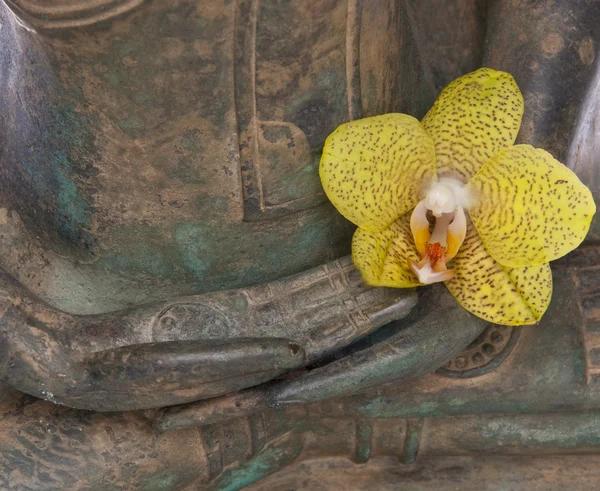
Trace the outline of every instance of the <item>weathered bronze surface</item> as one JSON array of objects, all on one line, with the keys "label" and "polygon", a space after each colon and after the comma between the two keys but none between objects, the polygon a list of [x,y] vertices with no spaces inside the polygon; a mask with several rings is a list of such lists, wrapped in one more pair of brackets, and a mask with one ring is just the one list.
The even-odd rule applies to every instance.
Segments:
[{"label": "weathered bronze surface", "polygon": [[[403,486],[446,488],[450,473],[441,463],[461,459],[461,474],[477,476],[478,457],[485,458],[488,479],[476,489],[502,489],[500,467],[514,462],[514,455],[600,454],[600,295],[600,230],[597,218],[585,246],[554,265],[555,288],[551,307],[538,327],[499,329],[464,312],[440,286],[417,292],[367,288],[347,256],[352,228],[325,200],[316,171],[324,139],[341,121],[398,110],[421,118],[445,84],[482,64],[513,73],[525,97],[526,110],[519,140],[547,149],[574,171],[600,197],[600,75],[598,59],[600,5],[593,0],[538,0],[421,2],[416,0],[2,0],[0,8],[0,276],[0,490],[113,490],[238,489],[256,482],[254,489],[393,489]],[[345,467],[349,478],[325,476],[327,464]],[[582,489],[600,475],[582,472],[588,478],[569,481]],[[535,486],[552,490],[548,471]],[[521,467],[522,477],[518,485],[537,472]],[[393,457],[398,473],[380,462]]]}]

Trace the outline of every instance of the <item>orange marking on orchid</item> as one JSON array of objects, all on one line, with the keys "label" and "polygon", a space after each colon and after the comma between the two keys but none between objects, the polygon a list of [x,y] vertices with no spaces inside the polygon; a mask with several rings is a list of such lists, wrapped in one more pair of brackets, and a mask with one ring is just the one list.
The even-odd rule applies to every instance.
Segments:
[{"label": "orange marking on orchid", "polygon": [[430,263],[434,269],[439,260],[445,259],[445,255],[447,248],[443,246],[438,242],[434,243],[430,243],[426,245],[426,252],[425,256],[429,258]]},{"label": "orange marking on orchid", "polygon": [[446,261],[447,263],[446,252],[447,248],[442,245],[438,242],[426,244],[426,252],[422,259],[417,263],[408,258],[408,265],[418,278],[421,283],[426,284],[449,280],[454,276],[454,271],[446,269]]}]

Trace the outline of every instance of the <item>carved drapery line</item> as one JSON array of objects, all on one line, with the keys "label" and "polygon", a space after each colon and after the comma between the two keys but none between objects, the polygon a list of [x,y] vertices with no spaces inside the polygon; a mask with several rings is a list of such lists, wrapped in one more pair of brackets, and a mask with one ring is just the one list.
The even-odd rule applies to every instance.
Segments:
[{"label": "carved drapery line", "polygon": [[79,0],[75,2],[65,2],[57,1],[49,3],[43,0],[4,0],[9,7],[22,21],[36,29],[46,30],[70,28],[90,25],[107,20],[130,11],[142,4],[146,0]]}]

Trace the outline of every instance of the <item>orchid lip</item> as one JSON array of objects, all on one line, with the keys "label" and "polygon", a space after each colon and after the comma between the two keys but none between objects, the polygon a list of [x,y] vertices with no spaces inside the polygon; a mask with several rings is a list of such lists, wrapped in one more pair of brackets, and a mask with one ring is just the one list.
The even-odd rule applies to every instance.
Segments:
[{"label": "orchid lip", "polygon": [[[419,203],[412,213],[410,225],[416,247],[422,258],[418,263],[409,259],[408,264],[423,285],[443,281],[447,281],[453,277],[453,271],[447,269],[446,265],[457,253],[466,235],[466,217],[462,206],[456,202],[461,200],[459,196],[458,200],[450,187],[443,184],[439,186],[432,186],[426,198]],[[427,215],[428,210],[433,212],[435,223],[430,233],[430,224]],[[436,206],[437,210],[431,210],[430,206]],[[444,211],[452,206],[450,212]]]},{"label": "orchid lip", "polygon": [[408,264],[410,268],[416,275],[420,283],[425,284],[430,284],[449,280],[454,276],[454,271],[446,269],[442,271],[435,271],[429,261],[427,261],[421,266],[422,261],[417,263],[409,259]]}]

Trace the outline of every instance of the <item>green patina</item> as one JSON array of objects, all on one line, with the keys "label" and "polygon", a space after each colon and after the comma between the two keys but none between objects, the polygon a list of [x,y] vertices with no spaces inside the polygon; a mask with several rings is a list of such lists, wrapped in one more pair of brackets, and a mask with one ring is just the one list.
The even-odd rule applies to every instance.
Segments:
[{"label": "green patina", "polygon": [[356,429],[356,441],[355,458],[357,462],[364,462],[368,461],[371,455],[372,447],[371,443],[373,430],[370,424],[366,422],[358,421]]},{"label": "green patina", "polygon": [[[106,36],[102,51],[95,54],[92,65],[87,57],[67,50],[51,72],[53,78],[37,83],[50,88],[41,100],[25,92],[21,99],[32,101],[31,114],[43,113],[44,120],[33,126],[23,114],[24,126],[30,124],[32,130],[44,129],[44,135],[26,134],[27,139],[44,141],[23,167],[28,185],[36,189],[20,193],[28,198],[22,207],[32,209],[31,198],[38,204],[31,218],[18,210],[25,221],[40,223],[41,235],[48,247],[69,260],[50,259],[54,282],[47,298],[76,310],[88,308],[111,309],[164,296],[231,288],[272,280],[307,269],[348,252],[352,228],[329,207],[322,206],[275,220],[252,224],[237,221],[236,199],[207,196],[202,189],[214,182],[213,171],[202,159],[213,158],[212,142],[231,138],[236,129],[233,113],[233,65],[227,16],[211,19],[204,31],[189,30],[190,19],[174,18],[151,12],[142,19],[133,19],[131,28],[112,40]],[[197,219],[182,224],[176,217],[180,203],[175,198],[164,204],[173,208],[173,218],[161,223],[158,234],[147,234],[145,224],[122,228],[125,216],[107,217],[101,205],[95,211],[95,192],[103,193],[102,184],[94,179],[103,160],[96,142],[117,128],[133,138],[146,130],[149,136],[157,123],[180,125],[172,146],[148,156],[146,164],[160,170],[168,182],[179,180],[186,184],[199,184],[198,191],[181,190],[198,212]],[[283,175],[281,187],[294,190],[294,200],[320,191],[318,180],[318,149],[327,134],[348,115],[345,106],[345,72],[341,64],[311,75],[311,88],[298,97],[290,90],[291,103],[284,106],[291,116],[300,117],[314,144],[308,158],[296,163],[297,170]],[[174,88],[165,72],[190,79],[190,88],[177,95],[168,91]],[[163,41],[151,33],[166,29],[178,33],[173,40],[174,49],[168,52]],[[322,121],[318,111],[321,100],[333,100],[335,116]],[[81,91],[92,82],[109,96],[94,98],[93,91]],[[189,128],[189,112],[202,121],[197,128]],[[64,62],[83,67],[71,75]],[[279,135],[269,135],[270,139],[290,136],[288,128]],[[199,55],[196,45],[210,46]],[[42,101],[53,105],[40,111]],[[214,64],[214,73],[201,71]],[[196,104],[198,99],[211,104]],[[94,237],[88,232],[94,226]]]},{"label": "green patina", "polygon": [[[103,482],[101,487],[102,491],[122,491],[122,486],[120,486],[104,482]],[[92,491],[88,489],[84,491]]]},{"label": "green patina", "polygon": [[69,172],[69,167],[68,160],[65,155],[55,154],[54,171],[54,175],[58,189],[56,194],[57,214],[59,217],[68,218],[64,223],[64,227],[68,229],[69,235],[74,236],[83,228],[88,228],[90,223],[90,206],[78,189]]},{"label": "green patina", "polygon": [[[210,20],[203,29],[189,29],[190,19],[149,12],[144,18],[134,19],[131,34],[115,37],[107,50],[98,56],[98,75],[113,89],[112,93],[117,97],[116,104],[104,114],[114,121],[125,133],[135,138],[164,121],[171,121],[184,115],[193,109],[201,112],[200,116],[211,119],[211,129],[217,133],[224,130],[231,132],[227,118],[223,116],[233,104],[230,88],[232,65],[227,47],[215,49],[203,57],[188,47],[197,40],[210,42],[226,36],[228,20],[226,16]],[[168,38],[189,46],[178,53],[170,52],[162,37],[154,34],[166,30],[177,33],[177,37]],[[174,98],[172,85],[168,81],[171,76],[186,77],[189,81],[189,90]],[[214,76],[209,77],[202,76],[202,69],[209,64],[215,66]],[[193,103],[200,97],[212,102],[199,107]],[[156,77],[163,70],[164,78]],[[152,33],[148,35],[140,35],[135,33]],[[199,22],[207,22],[199,18]]]},{"label": "green patina", "polygon": [[558,424],[544,424],[543,420],[526,424],[516,420],[504,419],[481,423],[481,435],[490,441],[490,446],[495,449],[499,440],[506,445],[545,447],[546,448],[575,448],[596,447],[600,446],[600,414],[591,412],[589,413],[582,413],[576,418],[565,418]]},{"label": "green patina", "polygon": [[360,404],[355,409],[357,414],[363,417],[375,418],[388,417],[412,417],[447,416],[467,414],[475,414],[499,412],[508,413],[528,413],[535,409],[535,404],[537,400],[543,401],[549,396],[544,393],[539,393],[534,390],[524,399],[519,399],[514,395],[498,394],[494,397],[488,397],[476,391],[456,396],[444,397],[437,394],[436,400],[429,399],[426,395],[418,396],[409,401],[400,400],[393,398],[375,397],[368,401]]},{"label": "green patina", "polygon": [[292,444],[288,444],[284,447],[273,446],[264,450],[256,457],[238,468],[223,475],[219,483],[215,489],[221,491],[236,491],[257,481],[273,473],[285,465],[289,464],[300,454],[302,447],[299,441],[296,441]]},{"label": "green patina", "polygon": [[404,443],[404,447],[403,464],[413,464],[417,458],[420,445],[421,433],[421,423],[414,426],[408,423],[406,439]]},{"label": "green patina", "polygon": [[105,72],[101,74],[101,77],[107,81],[110,85],[116,88],[120,86],[122,78],[122,74],[121,70],[117,69],[113,69]]},{"label": "green patina", "polygon": [[188,184],[206,184],[209,180],[207,173],[202,164],[204,160],[204,155],[206,151],[205,145],[203,144],[201,131],[197,129],[185,131],[177,141],[174,147],[176,158],[165,162],[160,162],[160,168],[165,170],[166,175],[171,179],[176,179]]},{"label": "green patina", "polygon": [[218,240],[215,245],[214,236],[215,230],[205,226],[187,223],[177,227],[174,234],[175,240],[175,244],[182,258],[185,268],[197,278],[202,279],[211,268],[213,259],[219,256],[214,246],[220,242]]},{"label": "green patina", "polygon": [[129,130],[134,130],[142,128],[143,130],[143,124],[138,117],[134,116],[130,116],[124,119],[120,119],[116,120],[116,124],[124,131]]},{"label": "green patina", "polygon": [[292,122],[304,132],[308,140],[311,149],[318,157],[324,143],[326,136],[338,126],[348,120],[348,113],[346,95],[346,81],[345,70],[341,67],[322,70],[313,75],[313,84],[309,93],[298,92],[285,108],[283,120]]},{"label": "green patina", "polygon": [[201,157],[193,155],[187,154],[185,155],[179,155],[175,160],[170,160],[163,165],[158,165],[165,170],[164,171],[166,175],[169,179],[181,181],[186,184],[207,184],[208,180],[206,176],[201,175],[198,171],[198,162],[201,162]]},{"label": "green patina", "polygon": [[81,189],[88,179],[96,174],[93,164],[96,154],[92,129],[96,122],[94,115],[84,115],[74,108],[81,104],[81,89],[70,92],[59,88],[55,89],[61,96],[60,101],[49,112],[42,115],[42,122],[23,121],[19,130],[27,140],[38,141],[36,145],[27,144],[28,149],[19,164],[28,176],[28,185],[33,187],[31,195],[36,197],[39,203],[39,208],[47,218],[41,221],[36,220],[38,226],[45,228],[45,235],[52,237],[57,247],[63,252],[76,253],[88,257],[93,240],[88,232],[93,208]]},{"label": "green patina", "polygon": [[134,227],[130,226],[111,230],[110,237],[110,242],[117,245],[111,249],[103,252],[96,263],[96,267],[105,272],[129,278],[133,277],[148,276],[164,279],[177,277],[177,264],[174,260],[172,247],[164,245],[164,230],[157,226]]},{"label": "green patina", "polygon": [[169,278],[173,276],[173,265],[164,254],[160,250],[156,251],[152,250],[148,244],[142,243],[129,244],[128,254],[119,254],[113,251],[104,253],[99,261],[99,267],[116,274],[123,274],[129,277],[132,273],[138,275],[142,274],[158,278]]},{"label": "green patina", "polygon": [[[106,312],[130,306],[164,298],[164,293],[159,290],[150,290],[146,288],[147,281],[142,281],[134,275],[129,276],[122,273],[118,276],[114,270],[106,271],[97,267],[91,268],[87,265],[74,266],[73,263],[57,259],[52,266],[52,281],[48,286],[47,290],[52,295],[42,297],[63,310],[74,313],[89,314]],[[127,292],[124,294],[115,296],[115,292]]]},{"label": "green patina", "polygon": [[[64,144],[56,144],[56,150],[49,156],[53,173],[58,185],[58,196],[60,201],[57,210],[57,214],[70,217],[70,227],[84,228],[89,226],[91,211],[91,206],[80,192],[74,182],[75,174],[84,174],[88,169],[88,165],[83,162],[75,162],[75,155],[84,154],[89,161],[94,156],[95,152],[89,153],[93,148],[94,138],[92,132],[93,122],[80,114],[72,107],[65,107],[55,112],[55,125],[53,129],[54,136]],[[65,154],[63,148],[71,148],[71,155]]]},{"label": "green patina", "polygon": [[186,475],[180,472],[182,470],[164,470],[154,474],[142,476],[139,483],[140,485],[140,489],[144,491],[159,491],[163,490],[166,491],[174,489],[183,482],[187,482]]},{"label": "green patina", "polygon": [[224,198],[213,197],[204,195],[200,195],[195,198],[194,203],[195,208],[200,212],[206,212],[209,208],[213,214],[222,214],[227,216],[230,211],[231,200]]},{"label": "green patina", "polygon": [[[584,351],[579,341],[577,323],[566,325],[562,318],[579,319],[579,314],[573,310],[576,306],[569,297],[565,281],[558,274],[555,278],[557,291],[562,291],[564,295],[553,303],[547,317],[556,320],[536,332],[536,345],[547,347],[534,353],[515,351],[512,355],[520,369],[510,379],[511,383],[502,390],[489,391],[470,387],[464,390],[458,390],[451,385],[446,389],[441,389],[433,395],[426,392],[414,392],[409,399],[391,396],[378,396],[367,400],[357,396],[346,403],[347,410],[358,417],[380,418],[387,417],[444,416],[466,414],[499,413],[527,413],[579,407],[588,395],[586,391],[587,384],[585,376]],[[397,365],[396,376],[419,358],[429,359],[431,346],[410,361],[404,357]],[[459,322],[461,319],[452,319],[447,322]],[[569,397],[556,397],[561,394],[569,394]],[[388,373],[388,368],[377,373]]]},{"label": "green patina", "polygon": [[231,305],[234,311],[241,312],[246,312],[248,309],[248,300],[246,296],[238,295],[236,295],[233,299]]},{"label": "green patina", "polygon": [[149,103],[153,100],[153,96],[151,93],[147,92],[139,92],[134,95],[134,99],[136,103],[141,104],[145,104]]},{"label": "green patina", "polygon": [[[277,230],[272,234],[262,234],[260,228],[250,224],[224,221],[214,226],[187,222],[177,225],[171,230],[156,226],[134,226],[111,229],[107,243],[112,245],[109,249],[101,249],[97,261],[91,264],[80,264],[76,266],[69,262],[55,261],[53,268],[56,283],[53,287],[52,301],[69,311],[79,311],[91,302],[94,306],[94,312],[114,309],[133,303],[140,303],[163,297],[162,289],[156,289],[157,284],[171,292],[176,285],[176,293],[181,295],[239,287],[279,278],[318,264],[320,255],[336,247],[348,247],[349,240],[338,239],[343,226],[347,228],[347,238],[354,228],[346,222],[335,228],[338,221],[322,215],[327,211],[315,209],[315,214],[307,219],[306,226],[287,229],[282,221],[270,224]],[[229,202],[224,199],[206,203],[207,208],[214,204],[226,208]],[[223,243],[227,248],[227,254],[223,253]],[[115,292],[122,292],[116,299]],[[286,230],[282,235],[278,230]]]},{"label": "green patina", "polygon": [[120,57],[123,57],[135,54],[139,47],[135,44],[130,42],[126,42],[118,45],[116,51]]},{"label": "green patina", "polygon": [[[263,183],[263,189],[265,193],[265,202],[267,205],[276,204],[280,201],[299,199],[305,198],[316,195],[322,195],[321,203],[326,201],[318,175],[319,157],[312,155],[308,164],[302,167],[289,169],[291,170],[283,175],[279,175],[274,183]],[[274,170],[281,162],[280,156],[276,153],[273,155],[266,156]],[[274,197],[271,197],[271,191],[275,191]]]},{"label": "green patina", "polygon": [[318,172],[319,165],[320,161],[320,158],[317,158],[310,163],[305,166],[300,170],[300,174],[307,174],[305,173],[312,174]]},{"label": "green patina", "polygon": [[368,418],[387,417],[406,417],[418,415],[421,416],[437,416],[443,414],[440,402],[434,401],[420,401],[415,405],[411,404],[401,403],[395,399],[389,399],[381,396],[377,396],[372,398],[357,408],[360,415]]},{"label": "green patina", "polygon": [[202,135],[201,131],[197,129],[189,130],[183,132],[180,139],[181,145],[186,151],[194,153],[199,153],[204,151],[205,149],[202,143]]}]

